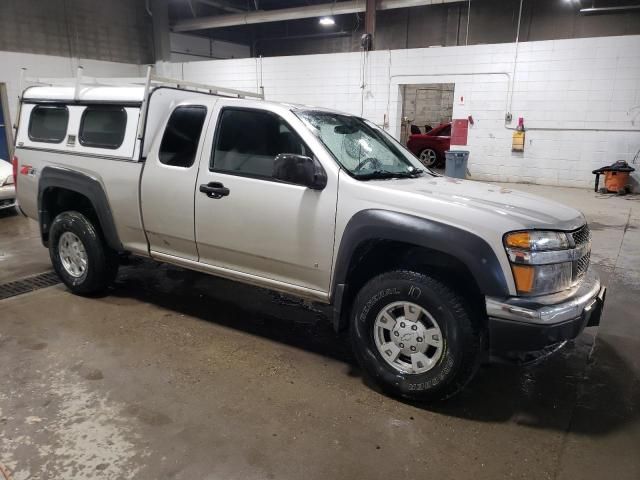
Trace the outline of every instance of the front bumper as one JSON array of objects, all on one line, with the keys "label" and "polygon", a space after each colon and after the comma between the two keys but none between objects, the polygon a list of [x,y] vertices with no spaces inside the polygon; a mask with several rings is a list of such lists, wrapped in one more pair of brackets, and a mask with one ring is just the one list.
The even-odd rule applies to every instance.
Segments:
[{"label": "front bumper", "polygon": [[597,273],[590,269],[580,283],[575,287],[565,292],[537,297],[512,297],[504,299],[490,297],[486,298],[490,343],[490,347],[493,352],[521,352],[541,350],[548,346],[570,340],[578,336],[585,327],[599,325],[605,299],[606,288],[602,286]]}]

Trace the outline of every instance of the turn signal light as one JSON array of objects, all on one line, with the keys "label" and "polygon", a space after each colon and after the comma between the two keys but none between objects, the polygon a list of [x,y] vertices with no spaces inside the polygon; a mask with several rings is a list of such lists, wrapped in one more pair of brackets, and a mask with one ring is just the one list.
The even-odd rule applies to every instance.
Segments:
[{"label": "turn signal light", "polygon": [[508,247],[514,248],[529,249],[531,242],[531,238],[529,232],[523,231],[525,232],[517,232],[511,233],[505,236],[505,245]]},{"label": "turn signal light", "polygon": [[511,267],[513,272],[516,288],[519,293],[531,293],[533,289],[534,279],[534,275],[535,271],[533,266],[521,265],[512,265]]}]

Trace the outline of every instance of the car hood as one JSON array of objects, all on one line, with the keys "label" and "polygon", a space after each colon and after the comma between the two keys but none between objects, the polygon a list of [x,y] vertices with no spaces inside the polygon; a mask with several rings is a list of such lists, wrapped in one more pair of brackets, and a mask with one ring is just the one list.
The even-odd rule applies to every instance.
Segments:
[{"label": "car hood", "polygon": [[11,173],[12,173],[12,165],[7,161],[1,158],[0,159],[0,176],[5,176]]},{"label": "car hood", "polygon": [[12,165],[8,162],[0,158],[0,184],[1,186],[6,177],[13,174],[13,169]]},{"label": "car hood", "polygon": [[502,220],[508,220],[524,229],[540,229],[573,230],[584,225],[585,219],[582,213],[575,209],[554,201],[535,195],[502,186],[480,182],[440,176],[434,177],[425,175],[414,179],[400,179],[376,181],[380,187],[389,190],[396,190],[415,197],[417,195],[433,202],[449,204],[457,210],[467,211],[472,220],[476,211],[483,218],[494,215]]}]

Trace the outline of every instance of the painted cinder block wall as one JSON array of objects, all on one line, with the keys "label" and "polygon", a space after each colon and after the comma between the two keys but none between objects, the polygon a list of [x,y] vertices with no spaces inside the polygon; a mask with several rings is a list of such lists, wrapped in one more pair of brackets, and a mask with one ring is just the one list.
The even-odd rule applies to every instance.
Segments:
[{"label": "painted cinder block wall", "polygon": [[[631,160],[640,147],[640,36],[621,36],[519,43],[514,76],[515,44],[502,44],[375,51],[363,57],[361,53],[348,53],[158,64],[157,69],[164,73],[190,80],[255,91],[262,85],[269,100],[315,105],[363,115],[399,137],[401,113],[401,84],[455,83],[453,118],[474,117],[466,148],[471,152],[469,169],[474,179],[582,187],[592,187],[593,180],[592,170],[618,160]],[[527,128],[525,153],[511,153],[511,136],[518,117],[523,117]],[[514,120],[505,127],[505,114],[509,110]]]}]

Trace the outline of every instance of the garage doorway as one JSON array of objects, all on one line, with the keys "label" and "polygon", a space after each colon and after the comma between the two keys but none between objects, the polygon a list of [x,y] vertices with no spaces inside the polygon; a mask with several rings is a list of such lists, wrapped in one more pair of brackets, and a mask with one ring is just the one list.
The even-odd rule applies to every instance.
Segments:
[{"label": "garage doorway", "polygon": [[408,84],[400,86],[403,100],[402,109],[401,142],[405,145],[413,129],[413,133],[426,133],[430,128],[434,128],[443,123],[451,122],[453,106],[455,83],[432,83],[428,84]]}]

